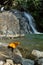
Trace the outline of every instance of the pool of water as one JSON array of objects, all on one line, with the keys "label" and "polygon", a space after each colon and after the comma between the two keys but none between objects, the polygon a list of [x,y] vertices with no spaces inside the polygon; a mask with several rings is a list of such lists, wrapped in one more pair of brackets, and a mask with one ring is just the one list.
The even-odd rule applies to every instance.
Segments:
[{"label": "pool of water", "polygon": [[15,41],[13,42],[17,41],[20,41],[21,42],[21,46],[25,48],[29,48],[27,49],[31,50],[35,49],[43,51],[43,34],[38,35],[40,34],[29,34],[25,35],[25,37],[20,37],[12,39],[6,38],[0,39],[0,42],[7,43]]}]

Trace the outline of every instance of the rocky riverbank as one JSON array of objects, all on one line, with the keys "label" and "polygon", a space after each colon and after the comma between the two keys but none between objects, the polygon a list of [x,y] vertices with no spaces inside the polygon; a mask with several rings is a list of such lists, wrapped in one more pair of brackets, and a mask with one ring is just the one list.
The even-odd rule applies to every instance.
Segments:
[{"label": "rocky riverbank", "polygon": [[[7,48],[7,46],[4,46],[4,45],[0,45],[0,65],[43,65],[43,57],[42,56],[40,57],[40,55],[42,55],[41,51],[36,50],[34,51],[34,50],[32,52],[29,52],[29,50],[25,48],[23,48],[21,46],[16,49],[15,48],[13,52],[11,51],[12,50]],[[26,55],[26,53],[28,54]],[[27,56],[27,59],[26,59]],[[40,52],[38,53],[38,52]],[[36,51],[36,52],[35,51]],[[40,54],[39,54],[40,53]],[[34,55],[35,54],[35,55]]]}]

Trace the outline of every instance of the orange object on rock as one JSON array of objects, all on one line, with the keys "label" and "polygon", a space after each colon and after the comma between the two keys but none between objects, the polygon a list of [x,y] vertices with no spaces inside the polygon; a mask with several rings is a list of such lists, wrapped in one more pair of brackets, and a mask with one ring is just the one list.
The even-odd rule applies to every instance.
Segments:
[{"label": "orange object on rock", "polygon": [[8,46],[12,48],[16,48],[20,43],[21,42],[11,42],[11,44],[10,42]]}]

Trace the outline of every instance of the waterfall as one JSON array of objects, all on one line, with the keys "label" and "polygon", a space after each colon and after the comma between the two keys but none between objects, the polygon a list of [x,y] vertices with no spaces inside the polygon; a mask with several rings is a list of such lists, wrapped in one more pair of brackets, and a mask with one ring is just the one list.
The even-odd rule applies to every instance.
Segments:
[{"label": "waterfall", "polygon": [[[27,27],[28,25],[28,29],[26,28],[25,27],[25,31],[30,33],[31,34],[43,34],[43,33],[41,33],[37,31],[35,21],[31,14],[24,11],[22,12],[18,10],[12,10],[10,11],[14,13],[13,14],[17,16],[18,20],[20,17],[19,16],[20,14],[22,18],[23,17],[27,19],[27,23],[28,24]],[[19,15],[18,16],[18,14],[19,14]],[[24,22],[24,24],[25,24],[25,23]]]},{"label": "waterfall", "polygon": [[39,34],[41,33],[37,31],[35,27],[36,26],[34,22],[35,22],[32,16],[29,14],[25,12],[24,11],[24,16],[29,20],[29,24],[34,34]]}]

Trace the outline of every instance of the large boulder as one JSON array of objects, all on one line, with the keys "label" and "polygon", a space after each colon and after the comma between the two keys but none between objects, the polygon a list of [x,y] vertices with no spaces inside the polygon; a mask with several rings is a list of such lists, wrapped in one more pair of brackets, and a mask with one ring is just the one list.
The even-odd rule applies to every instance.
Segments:
[{"label": "large boulder", "polygon": [[29,33],[30,33],[31,29],[30,31],[29,23],[27,19],[28,18],[26,18],[22,15],[25,15],[21,12],[16,10],[12,11],[5,11],[1,13],[0,14],[0,34],[11,35],[15,34],[15,36],[21,36],[19,35],[24,36],[24,34]]},{"label": "large boulder", "polygon": [[12,14],[14,13],[7,11],[0,13],[0,34],[15,34],[15,35],[19,33],[20,29],[19,25],[19,21],[15,15]]}]

